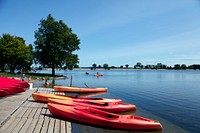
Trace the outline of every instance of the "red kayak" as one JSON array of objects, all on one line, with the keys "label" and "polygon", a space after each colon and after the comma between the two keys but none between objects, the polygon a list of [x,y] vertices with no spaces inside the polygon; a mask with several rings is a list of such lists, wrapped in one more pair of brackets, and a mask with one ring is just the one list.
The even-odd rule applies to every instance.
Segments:
[{"label": "red kayak", "polygon": [[48,103],[48,108],[50,111],[54,116],[69,120],[71,120],[88,124],[105,127],[113,128],[117,129],[130,130],[162,130],[162,125],[157,121],[141,117],[137,116],[127,115],[120,115],[112,113],[111,113],[97,109],[92,108],[83,106],[68,106],[50,103]]},{"label": "red kayak", "polygon": [[11,95],[11,93],[9,93],[9,90],[5,90],[1,89],[0,92],[0,97],[5,97],[3,96]]},{"label": "red kayak", "polygon": [[64,105],[69,106],[83,106],[95,108],[106,111],[111,112],[124,112],[134,110],[136,110],[136,106],[131,104],[121,103],[110,103],[108,102],[100,103],[93,101],[94,102],[88,101],[77,101],[73,100],[73,101],[68,100],[52,99],[48,99],[48,103],[52,103]]},{"label": "red kayak", "polygon": [[1,96],[11,95],[17,93],[23,92],[26,90],[23,88],[28,88],[29,86],[29,84],[27,82],[19,80],[8,78],[4,77],[0,77],[0,92],[1,92],[0,96],[3,97]]},{"label": "red kayak", "polygon": [[82,88],[76,87],[62,86],[54,86],[54,90],[60,92],[68,92],[79,93],[83,93],[98,92],[103,92],[107,91],[107,88]]},{"label": "red kayak", "polygon": [[67,96],[63,95],[53,94],[49,94],[37,93],[33,93],[32,96],[34,100],[38,102],[42,102],[46,103],[48,102],[48,98],[59,99],[67,100],[82,101],[86,101],[97,102],[101,103],[106,102],[118,103],[122,103],[122,100],[120,99],[116,99],[100,98],[95,98],[79,97]]}]

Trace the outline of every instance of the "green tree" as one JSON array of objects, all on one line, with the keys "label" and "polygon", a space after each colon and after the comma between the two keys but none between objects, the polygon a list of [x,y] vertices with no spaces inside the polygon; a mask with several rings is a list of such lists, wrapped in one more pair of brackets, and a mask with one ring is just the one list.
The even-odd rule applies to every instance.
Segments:
[{"label": "green tree", "polygon": [[31,64],[32,66],[31,58],[31,54],[30,52],[31,50],[29,46],[26,46],[25,41],[23,38],[15,36],[11,36],[10,34],[3,34],[1,38],[0,36],[0,51],[1,55],[0,56],[1,66],[3,69],[6,64],[9,68],[11,72],[15,72],[13,71],[17,68],[21,68],[30,67]]},{"label": "green tree", "polygon": [[127,68],[130,66],[127,64],[124,66]]},{"label": "green tree", "polygon": [[187,66],[184,64],[182,64],[181,67],[181,69],[185,69],[183,70],[187,69]]},{"label": "green tree", "polygon": [[72,33],[72,29],[67,26],[62,20],[57,21],[49,14],[46,19],[42,19],[40,22],[39,26],[40,26],[36,32],[35,30],[35,40],[36,38],[35,45],[36,58],[38,62],[44,66],[47,66],[52,68],[52,75],[55,75],[55,68],[57,67],[61,67],[66,63],[70,63],[66,65],[72,67],[72,63],[77,63],[78,61],[78,56],[73,54],[72,52],[79,49],[80,40],[78,38],[76,34]]},{"label": "green tree", "polygon": [[180,64],[175,64],[174,67],[174,69],[179,70],[181,68]]},{"label": "green tree", "polygon": [[97,68],[97,64],[94,63],[92,66],[94,70]]},{"label": "green tree", "polygon": [[106,70],[107,69],[109,69],[109,65],[107,64],[103,64],[103,68]]},{"label": "green tree", "polygon": [[67,53],[66,64],[66,68],[70,70],[73,70],[73,68],[77,68],[78,65],[77,64],[79,63],[78,59],[78,55],[69,53]]}]

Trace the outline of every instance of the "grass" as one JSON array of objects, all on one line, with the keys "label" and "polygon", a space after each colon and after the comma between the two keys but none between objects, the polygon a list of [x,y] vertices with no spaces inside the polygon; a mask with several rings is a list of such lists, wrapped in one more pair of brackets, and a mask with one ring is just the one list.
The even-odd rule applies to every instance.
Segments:
[{"label": "grass", "polygon": [[[32,76],[31,77],[31,79],[47,79],[47,80],[51,79],[55,77],[65,77],[62,75],[57,75],[53,76],[50,74],[36,73],[24,73],[26,77]],[[0,76],[1,75],[5,77],[8,77],[21,78],[21,75],[19,75],[7,72],[0,72]]]}]

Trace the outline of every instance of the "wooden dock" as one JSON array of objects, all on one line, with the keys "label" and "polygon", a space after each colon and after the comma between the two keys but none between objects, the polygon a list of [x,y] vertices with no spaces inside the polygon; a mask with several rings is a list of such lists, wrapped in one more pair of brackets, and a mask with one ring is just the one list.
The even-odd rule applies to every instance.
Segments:
[{"label": "wooden dock", "polygon": [[[85,125],[74,123],[56,118],[51,115],[47,107],[47,104],[42,103],[38,103],[33,100],[31,96],[32,92],[31,92],[25,100],[18,106],[16,110],[12,110],[15,112],[13,112],[1,123],[0,128],[0,133],[72,133],[123,133],[136,133],[136,132],[132,131],[130,131],[114,130],[101,128]],[[37,91],[43,93],[56,93],[51,89],[53,88],[39,88],[34,91]],[[147,133],[161,133],[159,132],[151,131]],[[0,107],[0,111],[4,107]],[[143,133],[145,132],[138,132],[138,130],[137,133]]]},{"label": "wooden dock", "polygon": [[[38,133],[71,133],[71,124],[70,122],[58,119],[55,118],[51,116],[46,104],[42,103],[38,103],[34,101],[30,94],[29,98],[24,101],[14,113],[10,115],[10,117],[6,119],[2,125],[1,124],[0,131],[2,133],[33,133],[31,132]],[[36,91],[39,91],[43,93],[52,93],[51,89],[40,88],[40,89]]]}]

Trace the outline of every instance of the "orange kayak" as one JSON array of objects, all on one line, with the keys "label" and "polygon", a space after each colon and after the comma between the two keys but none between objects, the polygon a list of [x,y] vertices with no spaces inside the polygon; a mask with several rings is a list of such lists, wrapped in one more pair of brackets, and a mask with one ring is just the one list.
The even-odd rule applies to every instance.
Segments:
[{"label": "orange kayak", "polygon": [[81,97],[77,97],[77,98],[72,96],[68,96],[55,94],[51,94],[37,93],[32,93],[32,96],[35,101],[40,102],[46,103],[48,102],[48,98],[57,99],[69,100],[80,101],[90,101],[102,103],[103,102],[107,102],[118,103],[122,103],[122,100],[120,99],[115,99],[99,98],[93,98]]},{"label": "orange kayak", "polygon": [[131,104],[121,103],[108,103],[110,102],[99,103],[94,101],[90,102],[92,101],[72,101],[68,100],[52,99],[48,99],[48,103],[52,103],[64,105],[69,106],[83,106],[95,108],[106,111],[111,112],[124,112],[134,110],[136,110],[136,106]]},{"label": "orange kayak", "polygon": [[107,91],[107,88],[82,88],[76,87],[62,86],[54,86],[54,90],[60,92],[71,92],[75,93],[73,92],[78,93],[83,93],[98,92],[103,92]]},{"label": "orange kayak", "polygon": [[130,130],[162,130],[162,125],[157,121],[145,118],[139,116],[127,115],[122,115],[111,113],[97,109],[89,107],[81,106],[67,106],[58,104],[48,103],[48,108],[50,111],[54,116],[69,120],[71,120],[88,124],[105,127],[113,128],[117,129]]}]

